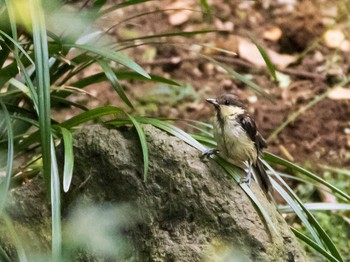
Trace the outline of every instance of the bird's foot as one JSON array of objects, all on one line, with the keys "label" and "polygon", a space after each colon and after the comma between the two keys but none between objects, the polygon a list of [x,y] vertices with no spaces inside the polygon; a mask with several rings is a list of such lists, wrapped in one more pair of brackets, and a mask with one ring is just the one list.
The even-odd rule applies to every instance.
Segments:
[{"label": "bird's foot", "polygon": [[240,181],[241,185],[243,183],[245,183],[249,185],[250,185],[252,177],[252,172],[249,168],[247,176],[241,178]]},{"label": "bird's foot", "polygon": [[211,148],[213,149],[208,149],[203,152],[202,153],[200,157],[201,161],[202,160],[206,159],[213,155],[218,154],[219,150],[217,149],[215,149]]}]

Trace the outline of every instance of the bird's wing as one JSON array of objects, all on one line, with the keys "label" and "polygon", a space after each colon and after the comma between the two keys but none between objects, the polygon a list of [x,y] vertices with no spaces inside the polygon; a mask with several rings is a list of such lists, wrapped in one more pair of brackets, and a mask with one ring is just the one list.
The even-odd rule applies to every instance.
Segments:
[{"label": "bird's wing", "polygon": [[252,117],[246,114],[240,114],[242,115],[238,115],[238,120],[240,123],[242,127],[246,132],[252,141],[254,141],[258,151],[259,153],[262,149],[267,147],[267,144],[265,140],[260,134],[257,130],[257,128],[255,122],[252,118]]}]

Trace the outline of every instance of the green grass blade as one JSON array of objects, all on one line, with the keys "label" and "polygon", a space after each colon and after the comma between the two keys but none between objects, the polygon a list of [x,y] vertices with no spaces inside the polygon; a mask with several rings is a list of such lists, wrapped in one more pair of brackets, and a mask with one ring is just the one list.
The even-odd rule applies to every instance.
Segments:
[{"label": "green grass blade", "polygon": [[41,145],[43,160],[43,170],[45,181],[49,189],[51,200],[52,222],[52,261],[60,261],[61,257],[61,231],[60,198],[60,194],[59,177],[55,152],[51,129],[50,94],[50,81],[49,62],[47,40],[44,12],[42,8],[40,0],[30,0],[29,3],[32,22],[33,38],[35,58],[35,66],[36,80],[38,92],[38,108],[40,128]]},{"label": "green grass blade", "polygon": [[292,169],[296,171],[321,184],[322,184],[328,188],[333,192],[344,198],[345,200],[349,202],[350,200],[350,196],[341,190],[326,181],[318,176],[307,170],[301,167],[275,155],[271,153],[265,152],[264,155],[264,159],[267,161],[275,163]]},{"label": "green grass blade", "polygon": [[152,1],[153,0],[128,0],[130,1],[125,1],[119,4],[116,4],[102,11],[101,14],[106,14],[115,10],[129,6],[132,6],[141,3]]},{"label": "green grass blade", "polygon": [[3,113],[3,118],[5,121],[7,129],[7,139],[8,143],[7,150],[7,159],[6,172],[6,176],[5,178],[1,178],[0,187],[0,215],[1,215],[6,204],[8,191],[9,191],[12,173],[13,168],[14,150],[14,141],[12,125],[11,121],[10,116],[5,105],[1,102],[0,102],[2,114],[0,114],[1,116]]},{"label": "green grass blade", "polygon": [[144,180],[146,183],[148,172],[149,163],[148,148],[145,134],[144,132],[141,125],[139,123],[134,117],[126,113],[126,114],[129,118],[135,127],[138,134],[142,150],[144,166]]},{"label": "green grass blade", "polygon": [[148,73],[141,67],[136,63],[124,55],[119,52],[116,52],[105,48],[92,46],[90,45],[68,44],[64,44],[64,46],[68,47],[72,47],[84,50],[92,53],[102,57],[103,58],[111,60],[119,63],[127,67],[145,77],[150,79],[150,77]]},{"label": "green grass blade", "polygon": [[[317,231],[318,235],[323,242],[331,253],[334,256],[341,261],[343,261],[341,256],[335,245],[332,240],[325,231],[320,225],[313,215],[307,210],[302,202],[294,192],[282,178],[275,172],[275,178],[278,179],[281,184],[287,189],[289,193],[295,200],[299,205],[306,215],[307,215],[308,219],[315,229]],[[264,161],[265,166],[267,166],[270,171],[274,172],[274,171],[271,166]],[[319,243],[318,241],[318,237],[315,239],[318,244],[323,247],[324,245]],[[274,181],[272,181],[277,188],[277,186],[281,187]]]},{"label": "green grass blade", "polygon": [[188,32],[184,31],[171,33],[157,34],[150,35],[133,38],[125,39],[123,42],[133,41],[140,40],[150,39],[164,37],[182,36],[185,37],[201,34],[216,33],[221,32],[225,32],[227,31],[213,30],[200,30],[196,31],[190,31]]},{"label": "green grass blade", "polygon": [[54,102],[78,108],[84,111],[88,111],[89,109],[83,105],[73,102],[58,96],[52,95],[51,96],[51,101]]},{"label": "green grass blade", "polygon": [[309,238],[308,237],[297,230],[295,228],[291,227],[291,229],[296,236],[298,238],[303,241],[309,246],[316,250],[317,252],[321,254],[330,261],[335,262],[339,262],[342,260],[339,260],[333,256],[327,251],[321,247],[316,243]]},{"label": "green grass blade", "polygon": [[51,202],[52,224],[52,261],[60,262],[61,260],[62,245],[61,216],[61,205],[60,198],[61,200],[60,191],[60,181],[57,162],[56,157],[54,142],[51,136],[50,140],[51,144],[51,169],[52,167],[51,174]]},{"label": "green grass blade", "polygon": [[137,117],[136,119],[140,122],[146,124],[150,124],[171,134],[181,139],[187,143],[188,144],[196,148],[201,151],[207,150],[206,149],[206,147],[205,147],[197,141],[194,139],[188,134],[179,128],[176,127],[166,122],[155,119],[143,117]]},{"label": "green grass blade", "polygon": [[289,205],[300,219],[306,228],[311,234],[312,236],[319,246],[324,247],[322,242],[319,236],[316,231],[310,223],[307,217],[300,206],[298,204],[283,188],[282,186],[281,186],[273,180],[271,180],[272,184],[274,188]]},{"label": "green grass blade", "polygon": [[91,120],[107,115],[116,114],[124,114],[124,112],[122,109],[112,106],[103,106],[105,107],[101,107],[97,108],[84,112],[65,121],[60,124],[60,126],[69,129]]},{"label": "green grass blade", "polygon": [[69,190],[73,174],[74,161],[73,146],[73,138],[72,133],[65,128],[61,128],[62,136],[64,144],[64,162],[63,183],[63,188],[64,192],[68,192]]},{"label": "green grass blade", "polygon": [[125,92],[123,88],[120,84],[118,79],[116,75],[112,69],[108,64],[106,61],[100,59],[98,62],[105,74],[107,78],[111,83],[114,89],[125,104],[127,104],[130,108],[134,108],[132,104],[125,93]]},{"label": "green grass blade", "polygon": [[206,0],[200,0],[200,2],[204,12],[206,13],[210,13],[211,10],[209,5]]},{"label": "green grass blade", "polygon": [[17,41],[16,41],[7,34],[4,31],[0,30],[0,34],[2,35],[9,40],[14,44],[16,48],[18,48],[25,57],[29,60],[32,65],[34,65],[34,62],[28,54]]},{"label": "green grass blade", "polygon": [[48,186],[50,184],[51,164],[51,155],[50,144],[51,130],[50,107],[50,77],[48,61],[49,61],[48,54],[46,31],[44,14],[39,0],[30,0],[30,11],[32,19],[33,40],[34,44],[36,76],[38,93],[38,102],[40,130],[41,143],[43,159],[43,171],[45,180]]},{"label": "green grass blade", "polygon": [[192,134],[190,135],[196,140],[203,144],[204,144],[209,147],[216,148],[217,145],[215,141],[213,141],[213,139],[209,137],[204,136],[200,135]]},{"label": "green grass blade", "polygon": [[270,59],[268,55],[265,51],[258,43],[253,37],[250,37],[253,43],[255,44],[264,60],[267,66],[268,70],[275,81],[277,81],[276,70],[274,65]]},{"label": "green grass blade", "polygon": [[[332,203],[307,203],[303,205],[305,206],[305,208],[310,211],[333,211],[337,210],[344,211],[349,211],[350,209],[350,204]],[[280,212],[285,213],[289,213],[294,211],[288,206],[279,206],[278,208]]]},{"label": "green grass blade", "polygon": [[0,246],[0,257],[1,261],[8,262],[12,262],[14,261],[10,259],[4,249]]},{"label": "green grass blade", "polygon": [[270,95],[267,93],[258,85],[245,77],[224,64],[219,62],[212,58],[204,55],[201,55],[205,58],[215,64],[221,67],[227,71],[232,77],[239,80],[244,83],[258,93],[267,99],[271,101],[272,100]]},{"label": "green grass blade", "polygon": [[[114,71],[115,74],[118,79],[125,80],[123,79],[130,80],[134,80],[151,81],[155,82],[168,84],[170,85],[181,86],[180,84],[176,82],[169,79],[164,78],[160,76],[152,74],[150,74],[150,79],[143,76],[135,72],[118,71],[118,72]],[[93,84],[105,81],[107,80],[106,75],[103,73],[98,73],[81,79],[76,82],[72,83],[71,86],[82,88],[87,86]]]}]

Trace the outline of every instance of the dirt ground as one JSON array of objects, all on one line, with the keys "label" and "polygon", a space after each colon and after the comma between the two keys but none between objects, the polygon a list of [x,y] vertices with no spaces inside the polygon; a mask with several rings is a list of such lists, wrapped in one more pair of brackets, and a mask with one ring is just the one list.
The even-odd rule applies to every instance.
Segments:
[{"label": "dirt ground", "polygon": [[[125,88],[132,101],[136,102],[137,114],[193,119],[209,122],[212,115],[211,107],[205,103],[205,99],[227,92],[236,93],[246,102],[264,137],[269,139],[269,151],[288,159],[302,164],[310,163],[317,167],[321,164],[337,167],[350,168],[350,101],[348,85],[343,85],[344,89],[337,89],[320,101],[302,113],[275,137],[269,137],[291,115],[306,107],[314,99],[329,91],[349,73],[350,44],[347,39],[349,30],[349,21],[346,14],[350,9],[343,1],[334,1],[328,2],[320,0],[310,1],[230,1],[216,0],[208,1],[212,8],[210,16],[201,14],[200,1],[190,0],[146,2],[135,7],[115,11],[101,22],[101,26],[106,29],[130,17],[149,12],[149,15],[138,16],[112,28],[109,33],[112,40],[122,44],[126,39],[154,34],[211,29],[226,31],[183,37],[174,37],[137,41],[136,44],[149,43],[135,48],[126,49],[126,53],[149,72],[178,81],[184,86],[180,88],[146,82],[123,82]],[[107,83],[97,86],[87,87],[88,91],[100,100],[92,100],[86,96],[74,99],[83,100],[91,107],[99,103],[121,105],[118,97]],[[255,92],[240,81],[231,77],[226,71],[201,56],[209,55],[250,79],[270,95],[271,101]],[[274,62],[279,73],[278,82],[274,82],[264,64],[253,49],[251,39],[255,39],[265,50],[271,51],[270,59]],[[170,11],[159,11],[164,9],[174,9]],[[189,10],[173,10],[180,8]]]}]

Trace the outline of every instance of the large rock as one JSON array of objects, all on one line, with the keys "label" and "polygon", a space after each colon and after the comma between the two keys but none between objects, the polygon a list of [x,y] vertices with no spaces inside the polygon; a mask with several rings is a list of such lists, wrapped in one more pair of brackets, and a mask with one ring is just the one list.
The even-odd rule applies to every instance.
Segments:
[{"label": "large rock", "polygon": [[[249,199],[236,182],[230,177],[212,159],[203,163],[200,159],[200,152],[179,139],[148,125],[143,126],[147,139],[149,151],[149,170],[147,182],[143,178],[143,164],[140,144],[135,130],[126,128],[118,130],[96,125],[83,128],[76,133],[74,143],[75,165],[74,174],[71,188],[68,194],[64,194],[63,213],[67,219],[80,202],[90,206],[107,202],[111,205],[128,211],[122,213],[123,221],[118,223],[129,247],[128,251],[123,254],[125,260],[136,261],[307,261],[305,254],[284,220],[255,183],[250,186],[269,214],[278,232],[270,230]],[[13,191],[10,206],[8,210],[17,228],[38,228],[38,221],[46,221],[50,218],[42,196],[43,188],[36,185],[43,182],[34,179],[33,183]],[[96,217],[96,226],[103,222],[102,213]],[[41,229],[42,239],[47,239],[48,233]],[[93,260],[91,256],[80,256],[80,260]],[[75,226],[69,226],[65,229],[74,230]],[[38,205],[31,205],[31,201],[37,201]],[[47,223],[43,222],[44,228],[48,230]],[[30,237],[32,233],[27,233]]]}]

